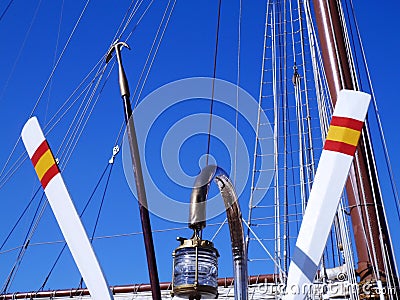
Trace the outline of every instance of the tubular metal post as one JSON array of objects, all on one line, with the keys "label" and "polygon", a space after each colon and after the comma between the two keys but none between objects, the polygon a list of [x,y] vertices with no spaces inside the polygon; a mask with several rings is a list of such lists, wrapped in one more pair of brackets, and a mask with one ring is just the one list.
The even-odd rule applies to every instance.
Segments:
[{"label": "tubular metal post", "polygon": [[123,100],[125,120],[126,124],[132,162],[139,205],[140,215],[143,234],[148,268],[150,282],[152,295],[153,300],[161,300],[161,294],[155,255],[149,212],[147,208],[147,201],[141,165],[136,134],[130,101],[130,95],[128,83],[122,63],[120,48],[122,46],[129,48],[127,44],[120,42],[113,45],[106,60],[109,61],[112,50],[115,50],[119,69],[119,81],[121,96]]},{"label": "tubular metal post", "polygon": [[195,230],[200,230],[206,226],[206,203],[209,186],[212,180],[216,181],[225,205],[230,234],[234,269],[234,294],[235,300],[248,300],[248,294],[247,256],[242,220],[242,216],[237,197],[233,185],[225,172],[219,167],[212,165],[207,165],[196,178],[194,187],[192,190],[189,217],[189,227]]}]

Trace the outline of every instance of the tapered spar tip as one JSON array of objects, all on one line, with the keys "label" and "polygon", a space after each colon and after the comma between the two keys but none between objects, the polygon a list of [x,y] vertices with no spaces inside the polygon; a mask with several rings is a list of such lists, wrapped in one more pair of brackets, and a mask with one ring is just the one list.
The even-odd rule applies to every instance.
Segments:
[{"label": "tapered spar tip", "polygon": [[130,48],[128,44],[124,42],[116,40],[111,46],[107,53],[106,59],[106,63],[108,63],[111,59],[115,50],[118,48],[116,47],[125,47],[130,50]]}]

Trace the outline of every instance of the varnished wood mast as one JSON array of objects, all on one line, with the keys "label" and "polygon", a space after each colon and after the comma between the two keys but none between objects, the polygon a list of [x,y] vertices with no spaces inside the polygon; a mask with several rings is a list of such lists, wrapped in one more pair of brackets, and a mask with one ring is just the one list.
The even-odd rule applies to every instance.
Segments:
[{"label": "varnished wood mast", "polygon": [[[367,131],[364,125],[362,138],[360,140],[355,157],[346,186],[347,195],[355,241],[358,260],[357,273],[360,277],[360,281],[372,281],[381,280],[385,283],[388,279],[385,273],[383,250],[380,243],[380,227],[383,235],[383,240],[387,247],[389,263],[392,270],[396,270],[391,249],[387,225],[384,215],[381,196],[375,167],[371,145]],[[349,58],[346,51],[345,41],[339,13],[337,0],[313,0],[314,7],[324,67],[333,104],[335,105],[339,91],[343,89],[357,89],[352,80]],[[373,259],[370,254],[376,252],[379,276],[377,279],[373,270]]]}]

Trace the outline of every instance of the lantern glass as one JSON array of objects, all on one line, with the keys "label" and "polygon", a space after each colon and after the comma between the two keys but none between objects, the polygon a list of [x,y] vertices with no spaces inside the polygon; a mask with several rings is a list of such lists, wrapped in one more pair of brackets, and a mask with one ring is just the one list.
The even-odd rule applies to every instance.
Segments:
[{"label": "lantern glass", "polygon": [[174,252],[173,281],[173,294],[182,297],[191,299],[210,298],[216,298],[218,291],[218,251],[214,248],[212,243],[208,241],[196,238],[188,240],[182,238],[181,245]]},{"label": "lantern glass", "polygon": [[[182,248],[176,250],[175,254],[174,277],[174,286],[178,286],[190,284],[195,284],[196,270],[196,248]],[[198,248],[198,284],[214,287],[218,287],[217,278],[218,274],[217,259],[217,253],[211,249]]]}]

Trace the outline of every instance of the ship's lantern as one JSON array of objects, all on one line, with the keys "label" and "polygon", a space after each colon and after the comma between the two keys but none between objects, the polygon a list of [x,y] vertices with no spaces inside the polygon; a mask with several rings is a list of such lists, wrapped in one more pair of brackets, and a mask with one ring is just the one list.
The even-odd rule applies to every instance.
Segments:
[{"label": "ship's lantern", "polygon": [[202,239],[195,235],[195,236],[190,239],[178,238],[181,243],[173,252],[173,280],[172,295],[183,298],[194,299],[204,299],[217,298],[218,292],[218,260],[219,254],[212,242]]}]

